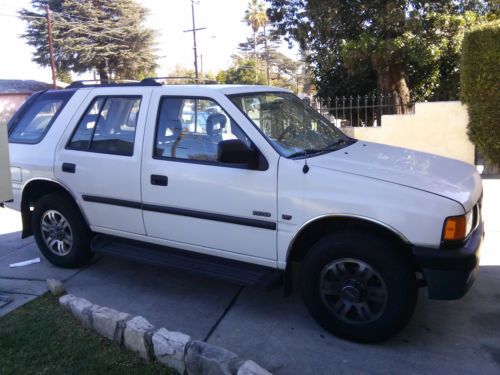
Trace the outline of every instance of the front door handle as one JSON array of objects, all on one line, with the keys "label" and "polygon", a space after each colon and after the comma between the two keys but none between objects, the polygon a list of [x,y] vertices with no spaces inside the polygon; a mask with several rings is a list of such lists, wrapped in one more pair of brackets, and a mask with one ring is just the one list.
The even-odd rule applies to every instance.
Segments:
[{"label": "front door handle", "polygon": [[62,171],[68,173],[73,173],[73,175],[76,171],[76,165],[71,163],[63,163],[62,166]]},{"label": "front door handle", "polygon": [[151,175],[151,183],[152,185],[163,186],[168,186],[168,178],[167,176],[157,175]]}]

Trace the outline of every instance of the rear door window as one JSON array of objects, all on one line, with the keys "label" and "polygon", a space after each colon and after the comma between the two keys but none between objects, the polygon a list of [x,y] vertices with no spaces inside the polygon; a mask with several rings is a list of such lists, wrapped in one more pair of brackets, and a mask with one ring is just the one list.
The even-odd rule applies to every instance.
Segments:
[{"label": "rear door window", "polygon": [[11,124],[9,124],[9,143],[21,143],[34,144],[38,143],[42,140],[73,93],[74,92],[46,92],[37,97],[30,105],[21,109],[22,113],[16,114]]},{"label": "rear door window", "polygon": [[68,149],[126,156],[132,156],[134,147],[135,133],[139,110],[141,101],[141,97],[126,97],[111,96],[107,97],[96,97],[87,109],[74,132],[67,146]]}]

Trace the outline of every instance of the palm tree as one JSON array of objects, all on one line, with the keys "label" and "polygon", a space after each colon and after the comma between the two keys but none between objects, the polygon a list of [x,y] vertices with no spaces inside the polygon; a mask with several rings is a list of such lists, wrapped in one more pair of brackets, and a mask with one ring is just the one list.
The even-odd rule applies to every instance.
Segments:
[{"label": "palm tree", "polygon": [[257,61],[256,45],[257,41],[257,34],[260,28],[265,26],[268,22],[268,18],[266,12],[264,4],[261,0],[251,0],[248,4],[247,8],[245,11],[245,15],[244,19],[247,23],[252,28],[254,41],[254,60]]}]

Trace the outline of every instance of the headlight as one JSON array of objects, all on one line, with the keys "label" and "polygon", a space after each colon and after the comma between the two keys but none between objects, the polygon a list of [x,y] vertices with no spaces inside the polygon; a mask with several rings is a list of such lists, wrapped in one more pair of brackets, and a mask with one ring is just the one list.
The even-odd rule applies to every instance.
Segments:
[{"label": "headlight", "polygon": [[460,241],[465,239],[471,231],[472,227],[473,218],[472,211],[470,211],[466,214],[458,216],[448,217],[445,221],[443,229],[443,233],[442,237],[444,241]]}]

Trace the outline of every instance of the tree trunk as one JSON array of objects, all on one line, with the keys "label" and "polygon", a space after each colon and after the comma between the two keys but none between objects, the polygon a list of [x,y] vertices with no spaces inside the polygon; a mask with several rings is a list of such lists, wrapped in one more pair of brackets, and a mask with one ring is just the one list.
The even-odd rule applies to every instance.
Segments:
[{"label": "tree trunk", "polygon": [[255,31],[253,33],[253,46],[254,50],[253,53],[254,61],[256,64],[257,60],[256,46],[257,40],[257,35]]},{"label": "tree trunk", "polygon": [[410,101],[410,93],[407,85],[404,71],[401,65],[391,65],[389,66],[376,68],[377,74],[377,87],[379,94],[386,96],[390,94],[390,100],[388,101],[395,109],[395,114],[405,114],[408,112],[408,108]]},{"label": "tree trunk", "polygon": [[108,72],[106,66],[101,66],[97,68],[99,76],[100,82],[103,84],[109,83],[109,77]]},{"label": "tree trunk", "polygon": [[253,35],[254,41],[254,60],[255,68],[254,66],[255,74],[255,83],[257,83],[258,74],[257,69],[257,54],[256,50],[257,36],[256,32],[254,31]]}]

